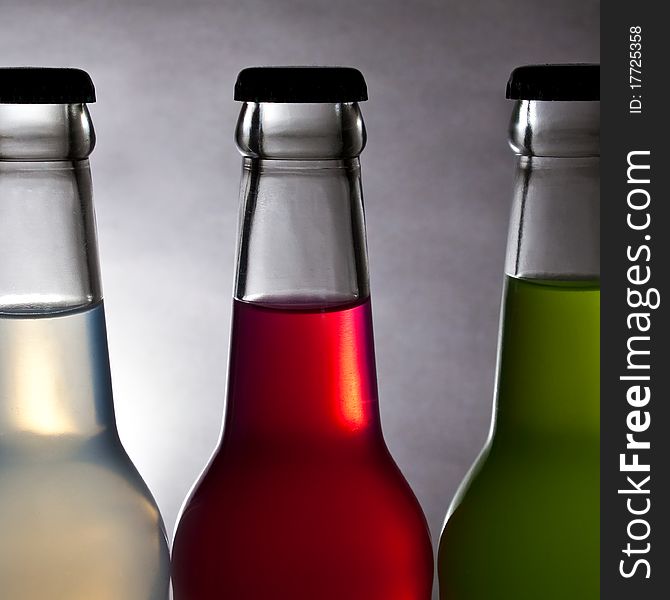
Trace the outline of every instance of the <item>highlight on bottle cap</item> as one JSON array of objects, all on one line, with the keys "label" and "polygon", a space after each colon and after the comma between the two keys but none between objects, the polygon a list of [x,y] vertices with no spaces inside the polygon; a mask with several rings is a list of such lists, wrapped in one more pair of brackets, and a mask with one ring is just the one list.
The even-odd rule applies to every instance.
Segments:
[{"label": "highlight on bottle cap", "polygon": [[286,103],[339,103],[364,101],[368,99],[366,82],[361,72],[355,68],[345,67],[272,66],[274,67],[252,67],[243,69],[239,74],[235,86],[234,99],[238,101]]},{"label": "highlight on bottle cap", "polygon": [[506,96],[508,99],[523,100],[568,101],[600,101],[600,64],[582,63],[580,64],[548,64],[520,66],[513,70],[507,84]]},{"label": "highlight on bottle cap", "polygon": [[88,73],[80,69],[71,68],[25,67],[0,67],[0,103],[9,104],[62,104],[91,103],[96,101],[94,85]]}]

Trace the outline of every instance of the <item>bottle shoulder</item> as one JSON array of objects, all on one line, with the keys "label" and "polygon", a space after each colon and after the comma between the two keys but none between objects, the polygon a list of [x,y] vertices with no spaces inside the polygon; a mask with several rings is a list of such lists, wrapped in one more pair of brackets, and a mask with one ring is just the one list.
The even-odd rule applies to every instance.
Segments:
[{"label": "bottle shoulder", "polygon": [[[164,527],[156,504],[121,447],[112,448],[107,444],[89,445],[75,453],[63,453],[48,460],[3,452],[0,458],[0,531],[0,574],[5,592],[14,597],[53,597],[52,590],[63,590],[58,598],[93,597],[102,586],[116,597],[132,600],[163,600],[167,595],[169,576],[169,551]],[[36,578],[33,569],[36,562],[45,566]],[[74,568],[77,578],[70,577]]]},{"label": "bottle shoulder", "polygon": [[599,471],[600,451],[598,438],[583,437],[550,439],[544,435],[511,441],[494,434],[472,466],[458,489],[448,513],[446,526],[463,505],[466,512],[472,507],[475,512],[480,509],[495,518],[506,518],[504,514],[523,516],[527,504],[531,503],[549,510],[553,506],[565,499],[579,497],[582,493],[586,501],[599,493]]},{"label": "bottle shoulder", "polygon": [[[414,531],[418,537],[427,536],[427,525],[419,504],[410,487],[382,441],[350,451],[335,445],[329,450],[305,448],[294,452],[278,449],[274,452],[253,451],[239,452],[224,448],[215,454],[193,490],[180,518],[180,528],[202,529],[202,533],[228,529],[236,522],[246,519],[252,528],[256,528],[259,514],[264,513],[268,520],[266,526],[271,529],[283,527],[308,500],[310,513],[300,513],[307,519],[322,519],[335,528],[343,527],[355,533],[356,529],[350,526],[353,519],[362,527],[393,527],[398,524]],[[272,508],[267,507],[268,498],[272,498]]]},{"label": "bottle shoulder", "polygon": [[[173,549],[173,579],[177,597],[201,597],[192,592],[202,586],[235,596],[238,590],[249,590],[249,580],[243,576],[249,564],[265,575],[254,580],[251,596],[286,598],[302,597],[400,599],[400,590],[412,590],[411,597],[429,597],[432,580],[432,552],[428,528],[419,504],[395,464],[386,451],[331,454],[307,449],[301,456],[278,453],[243,457],[218,457],[195,488],[180,517]],[[304,576],[319,582],[320,591],[310,594]],[[322,581],[333,582],[323,590]],[[216,556],[215,562],[204,560]]]},{"label": "bottle shoulder", "polygon": [[543,431],[535,432],[519,432],[500,434],[495,431],[464,479],[464,484],[471,486],[476,482],[491,482],[504,487],[508,486],[512,480],[529,478],[528,483],[545,478],[569,477],[571,473],[575,476],[582,471],[589,474],[599,462],[600,445],[598,436],[578,435],[550,435]]},{"label": "bottle shoulder", "polygon": [[[440,541],[438,560],[441,591],[466,600],[493,597],[505,599],[525,600],[540,597],[552,600],[597,597],[599,572],[599,532],[600,496],[599,460],[598,450],[533,451],[529,448],[496,448],[494,443],[490,450],[473,469],[464,482],[451,508]],[[478,569],[475,577],[471,565],[486,565],[486,569]],[[520,591],[518,584],[519,580],[526,582]],[[547,587],[547,581],[556,582]]]},{"label": "bottle shoulder", "polygon": [[277,493],[292,493],[290,485],[283,485],[282,480],[298,483],[305,489],[313,489],[315,493],[327,495],[329,488],[339,488],[343,490],[354,490],[357,484],[393,489],[402,494],[408,493],[414,498],[405,478],[390,453],[380,432],[375,429],[330,439],[323,436],[308,437],[304,439],[250,440],[246,443],[229,442],[225,434],[222,443],[211,458],[196,487],[196,491],[202,488],[205,494],[233,496],[246,487],[260,490],[264,486],[277,489]]},{"label": "bottle shoulder", "polygon": [[[8,502],[12,502],[33,490],[44,492],[46,499],[51,494],[67,493],[67,489],[86,490],[82,497],[91,499],[96,498],[95,509],[104,512],[121,502],[127,505],[128,510],[141,509],[147,518],[154,519],[163,528],[157,505],[144,481],[122,445],[115,429],[105,429],[93,437],[75,436],[37,436],[33,435],[15,436],[3,442],[0,455],[0,495]],[[104,494],[95,489],[108,489]]]}]

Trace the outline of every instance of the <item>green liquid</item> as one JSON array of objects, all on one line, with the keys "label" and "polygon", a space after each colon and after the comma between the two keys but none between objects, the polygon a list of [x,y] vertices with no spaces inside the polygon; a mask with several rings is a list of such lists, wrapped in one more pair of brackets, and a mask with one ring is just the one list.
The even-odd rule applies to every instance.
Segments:
[{"label": "green liquid", "polygon": [[440,543],[438,563],[441,600],[597,600],[599,596],[600,505],[599,462],[600,344],[600,294],[598,284],[542,282],[507,278],[494,434],[455,498]]}]

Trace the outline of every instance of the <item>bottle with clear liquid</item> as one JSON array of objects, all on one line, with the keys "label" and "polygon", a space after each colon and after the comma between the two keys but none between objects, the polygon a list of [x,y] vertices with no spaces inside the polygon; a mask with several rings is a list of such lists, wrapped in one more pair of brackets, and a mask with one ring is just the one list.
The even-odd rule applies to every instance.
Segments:
[{"label": "bottle with clear liquid", "polygon": [[429,600],[433,570],[431,546],[426,522],[418,503],[388,451],[381,431],[377,393],[359,156],[365,144],[365,132],[358,102],[367,99],[366,85],[359,71],[346,68],[274,68],[248,68],[239,75],[235,97],[243,103],[235,137],[243,158],[240,227],[225,422],[221,442],[182,510],[173,549],[173,583],[176,600],[212,600],[216,598],[294,600]]},{"label": "bottle with clear liquid", "polygon": [[74,69],[0,68],[0,597],[9,600],[167,600],[169,583],[169,556],[163,524],[153,498],[121,445],[115,425],[88,158],[96,140],[86,103],[95,101],[94,87],[87,73]]},{"label": "bottle with clear liquid", "polygon": [[438,564],[441,600],[596,600],[599,596],[599,377],[599,190],[599,67],[595,65],[542,65],[516,68],[508,85],[508,97],[515,100],[509,140],[517,156],[516,180],[507,255],[494,416],[488,442],[450,506],[440,545]]}]

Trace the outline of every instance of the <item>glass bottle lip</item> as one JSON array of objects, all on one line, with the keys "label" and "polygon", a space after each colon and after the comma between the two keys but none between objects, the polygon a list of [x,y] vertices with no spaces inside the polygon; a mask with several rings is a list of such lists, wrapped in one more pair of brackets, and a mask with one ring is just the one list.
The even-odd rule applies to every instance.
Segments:
[{"label": "glass bottle lip", "polygon": [[354,158],[360,155],[366,145],[366,131],[358,102],[335,102],[331,103],[315,102],[243,102],[236,130],[236,142],[239,150],[244,157],[285,160],[328,160]]},{"label": "glass bottle lip", "polygon": [[0,161],[41,161],[78,160],[87,158],[94,149],[96,138],[90,114],[86,103],[0,103]]},{"label": "glass bottle lip", "polygon": [[509,128],[509,144],[516,154],[525,156],[564,157],[600,157],[600,102],[589,100],[582,101],[540,100],[524,100],[515,101]]}]

